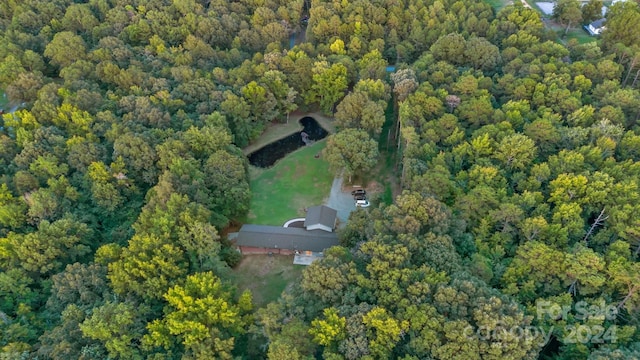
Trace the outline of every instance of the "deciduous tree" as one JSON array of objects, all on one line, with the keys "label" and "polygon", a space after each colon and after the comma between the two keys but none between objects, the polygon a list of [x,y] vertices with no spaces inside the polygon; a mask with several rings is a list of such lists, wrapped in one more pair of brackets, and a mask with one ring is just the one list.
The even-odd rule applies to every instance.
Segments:
[{"label": "deciduous tree", "polygon": [[378,151],[378,145],[364,130],[352,129],[346,129],[338,133],[330,136],[327,141],[327,145],[323,152],[323,156],[328,161],[333,172],[337,174],[343,174],[350,177],[354,175],[369,171],[377,163]]},{"label": "deciduous tree", "polygon": [[319,102],[321,109],[328,114],[332,114],[335,103],[342,98],[347,87],[347,70],[345,66],[339,63],[331,65],[325,60],[315,62],[312,72],[313,83],[306,99],[307,103]]},{"label": "deciduous tree", "polygon": [[192,357],[197,359],[212,358],[218,358],[231,359],[236,337],[245,333],[249,318],[245,316],[251,309],[250,293],[246,293],[241,296],[249,298],[248,302],[243,302],[243,307],[233,301],[233,294],[218,277],[209,272],[188,275],[184,285],[177,285],[169,289],[164,296],[168,304],[162,319],[155,320],[147,325],[149,332],[143,339],[143,344],[150,347],[163,347],[166,351],[175,350],[175,343],[180,344],[180,352],[186,357]]}]

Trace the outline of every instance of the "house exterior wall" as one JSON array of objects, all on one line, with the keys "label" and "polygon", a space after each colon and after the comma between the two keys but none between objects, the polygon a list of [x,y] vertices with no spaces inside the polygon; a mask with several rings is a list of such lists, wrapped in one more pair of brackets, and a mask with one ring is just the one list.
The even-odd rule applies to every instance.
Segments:
[{"label": "house exterior wall", "polygon": [[325,225],[321,224],[313,224],[315,225],[311,225],[306,228],[308,230],[323,230],[328,232],[332,232],[333,230],[333,229]]},{"label": "house exterior wall", "polygon": [[272,254],[291,255],[296,252],[288,249],[267,248],[261,247],[254,247],[240,246],[239,248],[242,254],[246,255],[267,254],[272,253]]},{"label": "house exterior wall", "polygon": [[602,28],[595,28],[591,25],[589,25],[589,29],[590,29],[592,33],[596,34],[600,34],[602,30]]}]

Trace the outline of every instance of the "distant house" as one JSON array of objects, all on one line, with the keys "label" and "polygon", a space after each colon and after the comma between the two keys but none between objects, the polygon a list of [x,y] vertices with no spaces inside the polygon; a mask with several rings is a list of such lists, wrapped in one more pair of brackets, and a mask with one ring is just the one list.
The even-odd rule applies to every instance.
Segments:
[{"label": "distant house", "polygon": [[337,218],[337,211],[327,206],[322,205],[309,208],[304,222],[304,227],[308,230],[323,230],[329,232],[333,232],[336,226]]},{"label": "distant house", "polygon": [[593,36],[597,36],[601,34],[601,33],[606,27],[605,28],[605,23],[606,19],[599,19],[589,24],[584,26],[585,30],[591,35]]},{"label": "distant house", "polygon": [[296,227],[285,227],[247,224],[243,225],[237,233],[229,234],[230,239],[243,254],[282,254],[287,255],[296,254],[313,255],[320,258],[324,250],[333,246],[339,245],[337,234],[332,231],[336,228],[337,216],[337,210],[324,206],[316,206],[307,209],[307,216],[304,220],[304,228]]}]

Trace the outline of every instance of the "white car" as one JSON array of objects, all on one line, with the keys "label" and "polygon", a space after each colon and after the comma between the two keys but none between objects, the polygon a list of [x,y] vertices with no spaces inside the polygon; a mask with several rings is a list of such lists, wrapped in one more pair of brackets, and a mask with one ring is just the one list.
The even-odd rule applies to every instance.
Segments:
[{"label": "white car", "polygon": [[368,200],[364,199],[365,200],[356,200],[355,205],[356,207],[360,207],[365,208],[370,206],[370,202],[369,204]]}]

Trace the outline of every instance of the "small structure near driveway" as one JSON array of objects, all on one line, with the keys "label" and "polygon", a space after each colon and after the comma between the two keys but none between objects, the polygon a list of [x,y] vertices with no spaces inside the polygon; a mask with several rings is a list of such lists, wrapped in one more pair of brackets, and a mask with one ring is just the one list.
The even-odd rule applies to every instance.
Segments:
[{"label": "small structure near driveway", "polygon": [[601,34],[601,32],[605,29],[605,25],[606,19],[599,19],[589,24],[584,26],[585,30],[592,36],[596,36]]},{"label": "small structure near driveway", "polygon": [[301,255],[308,259],[301,264],[307,265],[314,260],[321,257],[324,250],[330,247],[339,245],[337,234],[333,232],[337,222],[336,217],[337,211],[325,206],[317,206],[308,209],[304,224],[305,228],[246,224],[241,227],[238,233],[228,234],[243,255],[252,254],[266,254]]},{"label": "small structure near driveway", "polygon": [[336,226],[337,220],[337,210],[331,208],[323,205],[308,208],[305,220],[304,225],[307,230],[323,230],[329,232],[333,232]]}]

